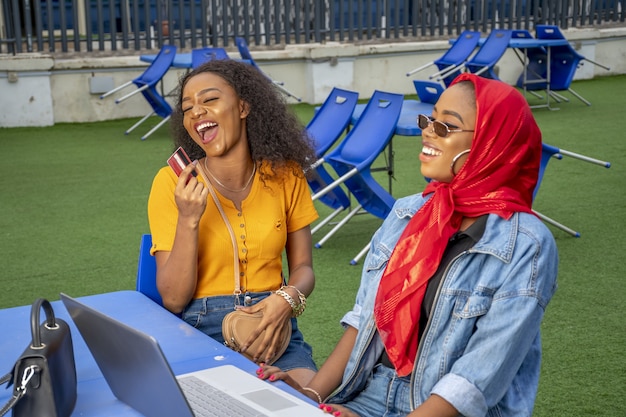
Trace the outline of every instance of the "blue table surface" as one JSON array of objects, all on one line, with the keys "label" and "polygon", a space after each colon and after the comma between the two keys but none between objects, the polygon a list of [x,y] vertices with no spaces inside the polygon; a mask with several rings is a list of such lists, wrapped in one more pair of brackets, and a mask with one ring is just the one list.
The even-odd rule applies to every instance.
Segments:
[{"label": "blue table surface", "polygon": [[[175,57],[171,66],[177,68],[192,68],[192,56],[191,52],[183,53],[176,53]],[[144,54],[139,57],[142,62],[152,63],[157,55],[155,54]],[[250,60],[236,59],[236,61],[246,63],[250,63]]]},{"label": "blue table surface", "polygon": [[[136,291],[119,291],[77,298],[86,304],[128,325],[151,335],[157,339],[174,373],[181,374],[220,365],[231,364],[253,374],[259,366],[192,327],[142,294]],[[61,301],[53,301],[52,305],[56,316],[69,324],[72,336],[78,384],[77,391],[77,403],[72,416],[142,416],[140,414],[118,400],[110,390],[101,372]],[[30,324],[31,305],[0,310],[0,326],[3,330],[0,339],[0,376],[10,371],[19,357],[31,341]],[[0,388],[0,406],[11,397],[12,389],[8,389]],[[281,388],[304,399],[309,400],[282,382],[278,382]],[[46,316],[41,311],[41,321]]]},{"label": "blue table surface", "polygon": [[[431,115],[433,110],[434,105],[430,103],[426,103],[416,100],[404,100],[401,111],[400,117],[396,125],[395,134],[406,136],[417,136],[421,135],[421,130],[417,124],[417,118],[419,114]],[[358,120],[367,105],[358,103],[353,113],[351,123],[355,124]]]}]

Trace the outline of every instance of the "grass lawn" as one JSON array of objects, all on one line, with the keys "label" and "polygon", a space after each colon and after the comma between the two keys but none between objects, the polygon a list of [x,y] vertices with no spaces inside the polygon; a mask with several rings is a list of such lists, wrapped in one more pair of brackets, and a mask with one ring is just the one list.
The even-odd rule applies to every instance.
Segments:
[{"label": "grass lawn", "polygon": [[[28,304],[41,295],[55,301],[60,290],[74,296],[134,288],[140,235],[148,231],[146,204],[152,178],[173,150],[167,128],[162,128],[143,142],[139,139],[147,125],[127,136],[122,133],[135,121],[130,119],[95,123],[59,124],[51,127],[0,129],[0,158],[3,174],[0,180],[0,256],[2,268],[0,275],[0,308]],[[548,308],[543,325],[544,360],[535,417],[608,416],[626,416],[626,359],[626,325],[620,313],[626,299],[621,234],[626,223],[626,149],[624,111],[626,104],[626,75],[573,83],[573,88],[594,104],[589,108],[573,97],[557,111],[533,110],[546,143],[613,163],[609,169],[566,157],[549,163],[534,209],[582,233],[579,239],[551,227],[560,252],[559,289]],[[300,322],[305,336],[313,346],[316,360],[321,365],[342,333],[339,320],[352,305],[363,265],[352,266],[348,262],[363,248],[382,221],[366,214],[356,216],[321,248],[314,250],[314,266],[318,282]],[[396,198],[421,191],[425,183],[419,172],[420,137],[394,137],[394,163],[393,194]],[[305,124],[312,116],[314,106],[299,104],[293,107]],[[383,186],[388,186],[385,173],[374,173]],[[322,218],[330,210],[316,202]],[[384,165],[384,155],[374,166]],[[314,235],[314,240],[322,237],[322,230]]]}]

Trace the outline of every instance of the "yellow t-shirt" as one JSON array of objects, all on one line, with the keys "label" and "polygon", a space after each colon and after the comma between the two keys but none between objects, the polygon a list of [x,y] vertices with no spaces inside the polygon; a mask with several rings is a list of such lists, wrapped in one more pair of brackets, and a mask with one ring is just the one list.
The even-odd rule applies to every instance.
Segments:
[{"label": "yellow t-shirt", "polygon": [[[265,183],[261,181],[259,171],[255,174],[250,193],[242,203],[240,213],[233,203],[215,190],[224,211],[232,227],[237,243],[242,291],[258,292],[278,289],[282,281],[282,253],[286,244],[287,234],[306,227],[319,217],[313,204],[306,179],[295,175],[287,168],[284,175],[277,175]],[[209,193],[206,209],[199,223],[198,282],[194,298],[232,294],[234,289],[233,247],[230,235],[212,198]],[[158,251],[171,251],[174,242],[178,213],[174,193],[177,178],[171,168],[163,167],[154,178],[148,202],[148,215],[153,244],[151,253]],[[199,174],[199,181],[205,182]]]}]

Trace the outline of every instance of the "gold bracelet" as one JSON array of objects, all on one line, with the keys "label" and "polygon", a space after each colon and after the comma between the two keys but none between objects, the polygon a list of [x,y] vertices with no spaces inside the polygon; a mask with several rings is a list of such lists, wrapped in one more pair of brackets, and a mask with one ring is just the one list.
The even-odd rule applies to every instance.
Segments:
[{"label": "gold bracelet", "polygon": [[297,317],[297,313],[299,309],[294,300],[288,293],[281,289],[278,290],[274,293],[282,297],[288,302],[292,309],[292,317]]},{"label": "gold bracelet", "polygon": [[309,387],[302,387],[303,392],[304,391],[307,391],[312,393],[317,397],[318,403],[322,404],[322,399],[320,394],[315,390]]},{"label": "gold bracelet", "polygon": [[297,306],[297,311],[294,311],[294,317],[297,317],[301,315],[304,311],[306,307],[306,298],[302,292],[296,287],[291,285],[287,285],[282,287],[281,288],[282,291],[284,288],[292,288],[296,290],[298,295],[299,303],[298,308]]}]

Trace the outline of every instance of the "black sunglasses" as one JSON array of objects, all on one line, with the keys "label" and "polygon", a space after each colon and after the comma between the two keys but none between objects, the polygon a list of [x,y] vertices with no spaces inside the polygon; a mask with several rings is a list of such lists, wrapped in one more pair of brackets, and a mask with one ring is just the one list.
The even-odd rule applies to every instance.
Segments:
[{"label": "black sunglasses", "polygon": [[448,137],[451,133],[466,132],[474,132],[474,130],[452,129],[446,124],[444,122],[438,121],[428,116],[423,114],[419,114],[417,120],[418,125],[420,129],[425,130],[432,122],[434,133],[438,136],[444,138]]}]

